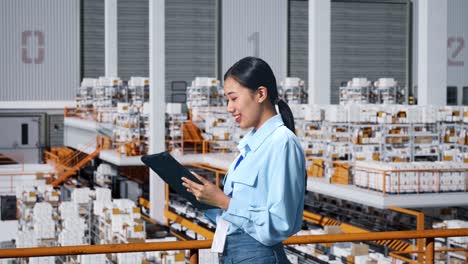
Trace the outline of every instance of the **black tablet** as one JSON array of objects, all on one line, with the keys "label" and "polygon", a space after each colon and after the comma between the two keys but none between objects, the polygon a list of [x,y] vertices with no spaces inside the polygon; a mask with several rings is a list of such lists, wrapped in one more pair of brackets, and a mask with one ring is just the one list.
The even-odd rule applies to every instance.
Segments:
[{"label": "black tablet", "polygon": [[155,172],[177,193],[186,199],[194,206],[199,209],[204,210],[208,209],[217,208],[198,201],[192,193],[188,192],[186,187],[182,185],[183,182],[181,178],[184,177],[190,180],[199,184],[202,184],[192,173],[183,166],[167,152],[163,152],[158,154],[146,155],[141,157],[142,162],[149,167]]}]

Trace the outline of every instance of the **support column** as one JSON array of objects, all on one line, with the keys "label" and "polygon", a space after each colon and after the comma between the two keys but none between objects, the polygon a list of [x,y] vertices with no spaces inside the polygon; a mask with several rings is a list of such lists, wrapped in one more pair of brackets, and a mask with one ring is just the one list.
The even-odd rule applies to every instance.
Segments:
[{"label": "support column", "polygon": [[330,96],[331,92],[330,82],[331,74],[330,62],[331,26],[331,0],[315,0],[309,2],[308,12],[309,16],[309,29],[308,33],[309,37],[309,56],[308,60],[309,72],[309,85],[308,83],[309,101],[309,105],[318,104],[330,104],[331,100]]},{"label": "support column", "polygon": [[[150,104],[150,114],[149,118],[150,124],[149,153],[158,153],[165,150],[165,57],[165,0],[151,0],[149,3],[149,52],[150,56],[149,61],[150,97],[149,106]],[[165,224],[164,210],[165,204],[165,185],[163,180],[152,171],[150,169],[150,216],[161,224]]]},{"label": "support column", "polygon": [[447,0],[426,0],[418,2],[418,69],[418,105],[445,105],[447,98],[446,94],[447,78]]},{"label": "support column", "polygon": [[118,52],[117,45],[118,47],[117,26],[117,0],[105,0],[105,75],[108,77],[118,77]]}]

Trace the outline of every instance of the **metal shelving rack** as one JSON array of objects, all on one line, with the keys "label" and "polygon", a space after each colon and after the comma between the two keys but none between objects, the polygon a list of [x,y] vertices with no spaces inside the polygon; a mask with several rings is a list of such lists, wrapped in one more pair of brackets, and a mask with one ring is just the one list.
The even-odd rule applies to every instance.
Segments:
[{"label": "metal shelving rack", "polygon": [[402,123],[395,123],[393,124],[384,124],[383,127],[382,141],[381,156],[381,160],[387,162],[407,162],[411,161],[412,157],[411,152],[411,142],[410,137],[411,125]]},{"label": "metal shelving rack", "polygon": [[[468,162],[468,116],[464,117],[466,116],[464,116],[462,121],[461,121],[459,134],[458,139],[459,146],[461,151],[459,159],[464,162]],[[463,114],[465,115],[465,113],[468,115],[468,111]]]},{"label": "metal shelving rack", "polygon": [[[382,124],[372,123],[365,124],[357,123],[351,123],[350,127],[352,136],[353,150],[351,160],[354,162],[360,160],[373,160],[377,161],[380,160],[381,154],[382,142],[381,144]],[[364,153],[370,153],[370,156]]]},{"label": "metal shelving rack", "polygon": [[304,81],[296,77],[288,77],[284,79],[286,80],[281,81],[278,90],[280,96],[289,104],[306,104],[307,102],[308,94],[305,88]]},{"label": "metal shelving rack", "polygon": [[392,86],[390,87],[381,87],[375,88],[375,93],[377,94],[378,102],[376,103],[387,104],[403,104],[405,100],[404,89],[400,87],[396,86]]},{"label": "metal shelving rack", "polygon": [[443,122],[439,125],[440,137],[440,150],[441,160],[446,161],[456,161],[461,151],[461,147],[457,139],[461,129],[461,125],[457,122],[449,123]]},{"label": "metal shelving rack", "polygon": [[[352,174],[349,170],[351,160],[352,148],[350,128],[350,124],[346,122],[330,122],[326,121],[324,125],[327,129],[327,148],[324,157],[324,176],[332,182],[337,181],[344,183],[349,183]],[[337,170],[339,166],[345,170],[340,170],[339,174]]]},{"label": "metal shelving rack", "polygon": [[[351,153],[351,144],[350,123],[344,122],[325,122],[325,126],[327,129],[327,139],[328,147],[325,156],[328,161],[335,161],[339,160],[344,161],[350,161]],[[340,149],[345,151],[339,151]]]},{"label": "metal shelving rack", "polygon": [[[119,148],[119,151],[122,155],[133,156],[132,154],[139,155],[141,151],[140,148],[140,141],[141,137],[140,132],[140,114],[131,110],[125,112],[121,111],[116,113],[116,121],[114,127],[114,139],[117,144]],[[127,107],[130,108],[129,104]],[[131,145],[136,145],[134,146],[128,146]]]},{"label": "metal shelving rack", "polygon": [[440,140],[438,130],[439,132],[439,127],[438,123],[411,123],[412,130],[411,136],[412,152],[412,161],[440,161],[440,157],[439,144]]},{"label": "metal shelving rack", "polygon": [[[468,256],[466,252],[447,252],[447,262],[445,263],[454,263],[450,260],[453,258],[454,259],[460,260],[460,262],[463,261],[463,263],[467,263],[468,259]],[[467,245],[466,244],[462,244],[456,243],[450,239],[447,239],[446,237],[446,242],[447,248],[460,248],[467,247]],[[464,256],[460,254],[461,253],[465,254]]]},{"label": "metal shelving rack", "polygon": [[353,104],[368,104],[375,103],[375,99],[377,96],[375,93],[375,89],[371,86],[346,86],[340,86],[339,91],[340,105]]},{"label": "metal shelving rack", "polygon": [[145,113],[141,113],[140,115],[139,128],[140,140],[139,138],[140,144],[140,151],[143,155],[149,152],[149,125],[149,114]]},{"label": "metal shelving rack", "polygon": [[92,200],[91,200],[87,203],[78,204],[78,208],[79,216],[85,220],[85,223],[87,227],[85,230],[85,235],[83,238],[83,243],[86,244],[91,244],[92,237],[92,233],[91,230],[93,226],[93,212],[92,208],[93,208]]},{"label": "metal shelving rack", "polygon": [[301,130],[305,133],[300,139],[306,152],[306,157],[315,158],[323,158],[325,154],[326,149],[326,145],[325,140],[326,134],[323,129],[321,121],[307,121],[303,120],[300,124],[302,126]]}]

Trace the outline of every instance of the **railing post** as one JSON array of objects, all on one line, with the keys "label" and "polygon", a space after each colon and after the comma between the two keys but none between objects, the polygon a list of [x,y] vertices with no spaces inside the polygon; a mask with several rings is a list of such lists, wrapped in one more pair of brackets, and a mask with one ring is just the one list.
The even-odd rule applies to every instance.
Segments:
[{"label": "railing post", "polygon": [[[424,213],[419,212],[416,214],[417,220],[417,231],[424,230],[425,226],[425,218]],[[417,246],[418,250],[422,251],[423,249],[424,239],[420,238],[421,239],[417,239]],[[422,253],[418,253],[418,263],[422,263],[424,258]]]},{"label": "railing post", "polygon": [[199,254],[198,249],[191,249],[190,252],[190,264],[198,264],[198,260],[199,256],[198,256]]},{"label": "railing post", "polygon": [[426,238],[426,250],[425,263],[428,264],[433,264],[434,262],[434,247],[435,249],[434,242],[434,238]]}]

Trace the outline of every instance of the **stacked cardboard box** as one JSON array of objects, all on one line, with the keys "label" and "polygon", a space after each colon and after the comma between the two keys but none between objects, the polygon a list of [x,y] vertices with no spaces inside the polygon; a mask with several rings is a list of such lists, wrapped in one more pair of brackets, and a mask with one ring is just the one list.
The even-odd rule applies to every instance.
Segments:
[{"label": "stacked cardboard box", "polygon": [[333,169],[334,171],[330,181],[334,184],[349,184],[350,178],[350,164],[347,163],[335,162],[333,164]]}]

